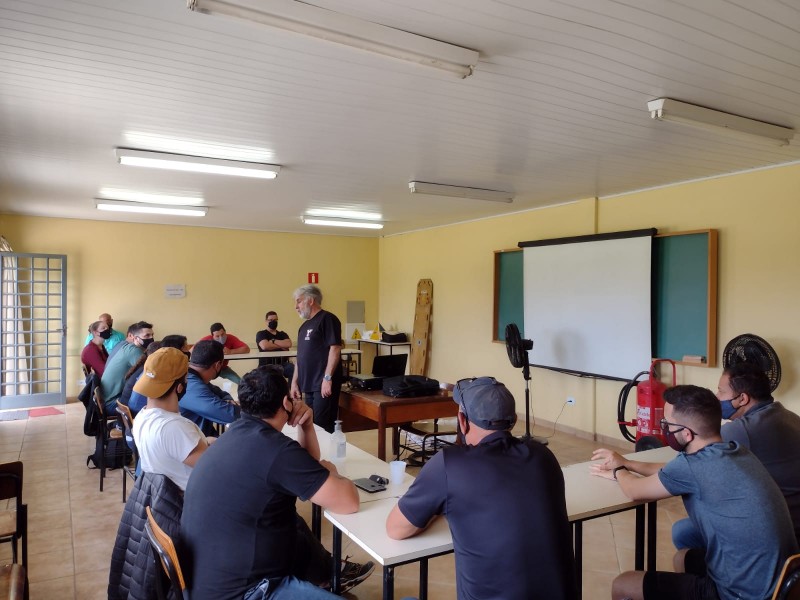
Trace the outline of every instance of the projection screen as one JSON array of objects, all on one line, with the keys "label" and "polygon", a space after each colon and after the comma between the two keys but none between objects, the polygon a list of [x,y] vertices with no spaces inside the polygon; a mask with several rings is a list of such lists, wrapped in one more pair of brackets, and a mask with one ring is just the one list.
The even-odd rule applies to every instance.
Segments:
[{"label": "projection screen", "polygon": [[523,274],[525,338],[535,342],[529,357],[531,365],[608,378],[629,379],[649,367],[652,354],[651,329],[651,252],[654,229],[519,243],[523,249]]}]

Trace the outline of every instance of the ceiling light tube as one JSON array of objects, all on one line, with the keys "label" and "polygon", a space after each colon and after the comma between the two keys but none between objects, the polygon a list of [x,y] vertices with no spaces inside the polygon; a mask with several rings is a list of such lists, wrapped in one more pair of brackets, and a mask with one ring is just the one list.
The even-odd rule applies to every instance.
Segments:
[{"label": "ceiling light tube", "polygon": [[145,214],[151,214],[181,216],[202,217],[206,215],[208,209],[204,207],[181,207],[158,205],[150,205],[139,203],[133,203],[101,199],[96,199],[96,208],[100,210],[116,212],[123,212]]},{"label": "ceiling light tube", "polygon": [[117,161],[124,165],[216,174],[272,179],[276,178],[281,167],[276,165],[219,159],[121,148],[116,148]]},{"label": "ceiling light tube", "polygon": [[648,102],[648,109],[653,120],[669,121],[717,132],[740,133],[765,139],[782,146],[789,144],[794,134],[793,129],[772,124],[712,109],[667,98],[660,98]]},{"label": "ceiling light tube", "polygon": [[415,193],[460,198],[465,198],[489,201],[509,203],[513,201],[514,195],[510,192],[493,190],[440,184],[414,181],[410,181],[408,185],[411,193]]},{"label": "ceiling light tube", "polygon": [[195,196],[181,195],[181,196],[156,193],[143,192],[136,190],[104,187],[100,189],[99,196],[104,200],[112,200],[176,206],[193,206],[202,205],[204,201],[203,197]]},{"label": "ceiling light tube", "polygon": [[225,15],[328,41],[446,71],[463,78],[471,75],[479,59],[479,52],[404,31],[396,29],[294,0],[270,0],[255,8],[224,0],[186,0],[189,10],[211,15]]},{"label": "ceiling light tube", "polygon": [[350,219],[356,219],[372,221],[379,221],[383,218],[381,214],[358,211],[331,209],[306,209],[306,215],[316,217],[328,217]]},{"label": "ceiling light tube", "polygon": [[373,229],[378,230],[384,227],[383,223],[371,222],[363,222],[329,218],[325,219],[302,217],[303,224],[310,225],[338,227],[354,228]]}]

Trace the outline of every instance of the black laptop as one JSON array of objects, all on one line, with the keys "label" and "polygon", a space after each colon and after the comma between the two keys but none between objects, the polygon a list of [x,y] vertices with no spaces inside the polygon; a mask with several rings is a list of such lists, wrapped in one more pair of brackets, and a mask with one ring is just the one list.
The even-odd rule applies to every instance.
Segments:
[{"label": "black laptop", "polygon": [[406,367],[408,358],[408,354],[395,354],[391,355],[376,355],[373,361],[372,372],[367,374],[358,374],[351,376],[351,384],[355,389],[372,390],[382,389],[383,378],[400,376],[405,374]]}]

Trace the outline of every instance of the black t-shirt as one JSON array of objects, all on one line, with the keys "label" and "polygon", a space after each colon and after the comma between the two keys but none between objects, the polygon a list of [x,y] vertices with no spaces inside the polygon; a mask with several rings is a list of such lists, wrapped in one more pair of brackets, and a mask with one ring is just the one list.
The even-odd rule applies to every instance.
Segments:
[{"label": "black t-shirt", "polygon": [[[340,320],[333,314],[321,309],[319,312],[300,326],[297,339],[297,356],[298,384],[301,392],[307,393],[320,390],[328,360],[330,346],[342,346],[341,325]],[[334,369],[333,377],[334,383],[340,383],[342,378],[341,363]]]},{"label": "black t-shirt", "polygon": [[[283,331],[278,331],[274,335],[267,329],[257,332],[256,339],[256,346],[258,351],[262,351],[260,347],[260,341],[287,340],[291,338]],[[289,361],[287,357],[279,357],[275,358],[259,358],[259,366],[262,366],[270,364],[282,364]]]},{"label": "black t-shirt", "polygon": [[565,499],[563,474],[552,452],[537,442],[522,442],[506,432],[496,432],[486,437],[478,446],[452,446],[441,451],[425,464],[409,490],[400,500],[398,505],[403,515],[415,526],[424,528],[434,515],[445,514],[453,536],[456,564],[457,597],[462,600],[571,600],[577,597],[574,559]]},{"label": "black t-shirt", "polygon": [[291,572],[296,534],[296,498],[307,500],[320,489],[330,473],[295,441],[278,432],[262,420],[244,414],[204,454],[193,470],[186,489],[181,524],[181,537],[187,552],[191,598],[195,600],[241,599],[245,592],[262,579],[288,576]]}]

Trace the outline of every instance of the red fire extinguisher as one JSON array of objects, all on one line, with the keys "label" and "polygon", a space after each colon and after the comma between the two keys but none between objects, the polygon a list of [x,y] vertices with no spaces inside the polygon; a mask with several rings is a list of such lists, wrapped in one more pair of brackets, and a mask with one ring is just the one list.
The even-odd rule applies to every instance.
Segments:
[{"label": "red fire extinguisher", "polygon": [[[618,421],[621,431],[626,439],[637,443],[637,449],[666,445],[666,441],[660,427],[660,422],[663,417],[664,403],[663,393],[669,387],[655,377],[655,365],[660,362],[669,362],[672,366],[672,386],[676,385],[676,366],[674,361],[667,359],[658,359],[653,361],[649,370],[640,373],[624,387],[620,395],[618,406]],[[624,421],[625,407],[629,391],[635,384],[637,392],[637,400],[636,421]],[[628,431],[627,427],[636,427],[635,437]],[[641,375],[648,375],[647,380],[636,383]]]}]

